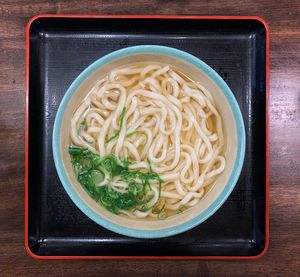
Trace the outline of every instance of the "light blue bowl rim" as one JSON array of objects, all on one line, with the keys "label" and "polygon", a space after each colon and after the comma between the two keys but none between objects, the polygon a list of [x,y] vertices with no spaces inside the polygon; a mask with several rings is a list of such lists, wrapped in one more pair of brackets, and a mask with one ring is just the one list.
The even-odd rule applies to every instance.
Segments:
[{"label": "light blue bowl rim", "polygon": [[[237,102],[231,90],[222,78],[209,66],[201,60],[190,54],[177,49],[164,46],[152,45],[141,45],[125,48],[108,54],[97,60],[85,69],[73,82],[65,94],[59,106],[55,119],[52,139],[54,160],[57,172],[64,188],[72,200],[82,212],[95,222],[104,227],[117,233],[131,237],[144,238],[157,238],[166,237],[181,233],[190,229],[198,225],[207,219],[215,213],[227,199],[234,188],[242,169],[245,153],[245,129],[242,115]],[[105,64],[122,57],[140,53],[156,53],[176,57],[190,63],[204,71],[219,87],[224,94],[232,109],[236,124],[237,130],[237,155],[231,175],[227,184],[222,192],[212,204],[205,210],[197,216],[185,223],[169,228],[158,230],[140,230],[124,227],[109,221],[105,219],[91,209],[78,195],[74,190],[68,179],[63,167],[60,149],[60,132],[63,116],[68,103],[73,94],[83,81],[94,71]]]}]

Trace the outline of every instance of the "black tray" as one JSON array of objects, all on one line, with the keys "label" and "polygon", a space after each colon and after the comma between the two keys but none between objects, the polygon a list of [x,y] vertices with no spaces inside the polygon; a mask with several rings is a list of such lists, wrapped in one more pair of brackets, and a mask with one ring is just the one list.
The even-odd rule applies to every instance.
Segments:
[{"label": "black tray", "polygon": [[[266,84],[267,30],[262,22],[254,18],[161,18],[77,17],[51,16],[36,17],[27,28],[28,66],[28,114],[29,126],[27,133],[29,139],[28,148],[26,212],[26,246],[30,253],[41,257],[58,256],[130,256],[141,257],[148,256],[200,257],[214,256],[252,258],[261,256],[267,244],[267,230],[266,159]],[[79,210],[67,195],[57,175],[53,161],[51,140],[54,120],[59,103],[70,84],[81,71],[98,58],[117,49],[140,44],[152,44],[169,46],[186,51],[198,57],[214,68],[225,80],[234,93],[242,112],[246,130],[246,152],[245,161],[241,175],[235,189],[227,201],[214,215],[199,226],[185,233],[168,238],[156,239],[139,239],[126,237],[106,230],[92,221]]]}]

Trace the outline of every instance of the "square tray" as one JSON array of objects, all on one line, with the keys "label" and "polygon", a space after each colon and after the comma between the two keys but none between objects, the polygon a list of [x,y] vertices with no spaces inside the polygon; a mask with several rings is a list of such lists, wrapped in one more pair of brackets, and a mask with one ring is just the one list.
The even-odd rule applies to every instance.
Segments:
[{"label": "square tray", "polygon": [[[25,246],[30,255],[36,258],[91,258],[108,259],[127,258],[144,259],[148,258],[167,259],[252,259],[260,257],[266,252],[268,241],[268,120],[267,114],[269,42],[268,28],[262,19],[255,17],[148,16],[54,15],[41,15],[34,18],[28,23],[26,42],[27,53],[26,136],[25,219]],[[201,59],[216,70],[222,76],[234,93],[242,112],[246,130],[246,154],[243,169],[236,187],[224,205],[211,217],[203,223],[189,231],[172,237],[157,239],[140,239],[126,237],[109,231],[96,224],[81,212],[70,199],[60,182],[55,169],[51,144],[53,123],[60,102],[68,87],[81,71],[98,58],[117,49],[140,44],[154,44],[174,47],[192,54]]]}]

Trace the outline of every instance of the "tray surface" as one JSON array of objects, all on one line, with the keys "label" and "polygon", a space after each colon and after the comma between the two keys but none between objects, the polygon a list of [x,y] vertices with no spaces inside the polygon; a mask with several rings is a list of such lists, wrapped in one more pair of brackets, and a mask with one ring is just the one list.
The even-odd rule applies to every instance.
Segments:
[{"label": "tray surface", "polygon": [[[256,20],[159,19],[141,18],[41,18],[34,20],[30,27],[29,38],[29,96],[28,195],[28,244],[32,253],[39,256],[243,256],[256,256],[263,252],[266,242],[265,217],[266,159],[265,152],[266,130],[266,30],[262,23]],[[190,53],[201,59],[216,70],[228,84],[235,96],[242,112],[246,130],[246,154],[243,169],[236,187],[226,202],[213,216],[197,227],[185,233],[167,238],[146,240],[126,237],[106,230],[89,219],[75,206],[64,190],[57,176],[52,155],[52,130],[56,112],[62,98],[68,87],[83,69],[97,59],[115,50],[140,44],[152,44],[170,46]]]}]

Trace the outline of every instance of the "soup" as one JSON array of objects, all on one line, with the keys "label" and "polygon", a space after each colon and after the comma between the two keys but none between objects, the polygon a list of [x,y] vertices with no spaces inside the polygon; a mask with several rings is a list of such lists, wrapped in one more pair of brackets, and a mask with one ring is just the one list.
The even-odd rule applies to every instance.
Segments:
[{"label": "soup", "polygon": [[185,72],[181,72],[172,66],[160,63],[140,62],[117,68],[96,82],[74,113],[70,123],[70,144],[69,151],[74,172],[79,182],[94,200],[109,211],[128,217],[162,219],[183,211],[198,204],[225,168],[226,164],[224,152],[224,136],[221,117],[211,94],[203,85],[192,80]]}]

